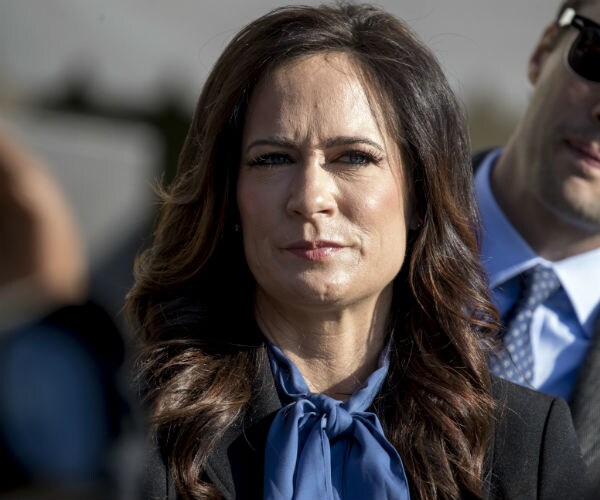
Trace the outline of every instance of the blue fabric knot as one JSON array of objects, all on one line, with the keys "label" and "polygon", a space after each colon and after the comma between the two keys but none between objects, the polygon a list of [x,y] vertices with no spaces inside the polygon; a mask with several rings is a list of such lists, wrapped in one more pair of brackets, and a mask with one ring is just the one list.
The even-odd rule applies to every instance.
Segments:
[{"label": "blue fabric knot", "polygon": [[342,402],[325,395],[311,393],[297,368],[275,345],[269,345],[269,356],[276,385],[282,400],[287,403],[276,415],[268,435],[265,453],[264,499],[269,500],[361,500],[369,499],[388,500],[409,500],[410,496],[406,475],[398,452],[385,438],[380,422],[374,413],[365,411],[372,403],[384,381],[389,364],[387,353],[382,354],[379,367],[359,389],[347,401]]},{"label": "blue fabric knot", "polygon": [[351,431],[353,424],[353,420],[352,415],[339,404],[333,404],[328,408],[324,405],[323,409],[322,426],[330,440],[342,436],[347,431]]}]

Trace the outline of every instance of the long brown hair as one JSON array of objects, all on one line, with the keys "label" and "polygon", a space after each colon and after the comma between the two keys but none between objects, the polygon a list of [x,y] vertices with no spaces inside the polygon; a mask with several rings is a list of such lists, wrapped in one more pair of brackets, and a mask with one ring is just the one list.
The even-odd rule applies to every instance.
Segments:
[{"label": "long brown hair", "polygon": [[249,24],[234,37],[215,65],[201,93],[173,183],[162,195],[162,206],[152,245],[136,262],[136,282],[128,297],[127,308],[146,345],[139,361],[153,425],[167,457],[178,490],[183,498],[213,498],[219,493],[201,480],[205,460],[225,429],[244,414],[265,353],[253,326],[253,279],[247,268],[240,240],[233,229],[237,221],[235,190],[242,128],[251,91],[268,70],[299,56],[326,51],[343,51],[355,59],[368,81],[368,92],[384,112],[385,127],[398,141],[421,223],[409,236],[408,260],[394,283],[392,368],[376,406],[387,435],[402,457],[414,496],[421,499],[478,498],[482,495],[484,459],[491,428],[492,403],[483,345],[496,328],[496,314],[488,299],[486,282],[478,260],[478,219],[474,205],[469,146],[463,114],[434,56],[401,21],[374,6],[345,4],[319,7],[294,6],[277,9]]}]

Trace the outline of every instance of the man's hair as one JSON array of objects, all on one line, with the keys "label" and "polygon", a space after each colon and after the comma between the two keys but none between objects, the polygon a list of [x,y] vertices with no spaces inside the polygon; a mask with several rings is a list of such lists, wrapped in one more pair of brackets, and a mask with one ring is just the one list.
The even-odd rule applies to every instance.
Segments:
[{"label": "man's hair", "polygon": [[315,7],[301,6],[278,8],[244,27],[224,50],[204,85],[179,161],[177,176],[164,196],[153,244],[136,262],[136,282],[127,299],[128,311],[146,346],[140,363],[151,407],[151,419],[160,437],[177,485],[184,498],[204,498],[217,495],[203,480],[206,460],[226,428],[243,415],[253,394],[266,355],[253,320],[254,280],[247,268],[240,235],[234,229],[239,217],[235,200],[242,131],[252,90],[268,74],[288,62],[312,54],[343,52],[353,59],[372,105],[401,151],[404,171],[421,225],[409,233],[407,259],[394,283],[394,300],[390,321],[394,331],[389,376],[376,406],[387,435],[402,457],[416,499],[480,498],[484,460],[491,429],[492,403],[483,344],[496,332],[496,314],[491,304],[478,253],[478,222],[473,191],[469,143],[463,113],[435,57],[403,23],[390,14],[369,5],[344,5]]}]

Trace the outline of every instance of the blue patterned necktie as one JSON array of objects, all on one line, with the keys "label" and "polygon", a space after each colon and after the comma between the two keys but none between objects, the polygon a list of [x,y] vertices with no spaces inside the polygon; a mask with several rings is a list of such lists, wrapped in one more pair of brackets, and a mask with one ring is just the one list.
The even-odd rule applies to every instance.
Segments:
[{"label": "blue patterned necktie", "polygon": [[533,370],[534,365],[530,332],[530,327],[534,310],[560,288],[560,281],[552,269],[539,264],[521,273],[521,293],[519,298],[509,314],[506,318],[501,350],[490,357],[490,370],[495,374],[503,378],[522,385],[532,386]]}]

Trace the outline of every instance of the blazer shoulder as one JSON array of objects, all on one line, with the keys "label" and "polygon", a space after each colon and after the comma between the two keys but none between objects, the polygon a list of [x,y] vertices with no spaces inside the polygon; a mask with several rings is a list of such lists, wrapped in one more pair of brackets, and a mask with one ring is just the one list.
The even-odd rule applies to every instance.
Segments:
[{"label": "blazer shoulder", "polygon": [[139,500],[178,500],[174,484],[168,469],[165,458],[162,453],[158,444],[154,443],[148,443],[142,458],[142,467],[140,484],[138,488],[139,496]]},{"label": "blazer shoulder", "polygon": [[495,419],[494,448],[491,466],[492,498],[546,498],[577,499],[582,498],[585,485],[585,469],[568,406],[565,401],[494,377],[492,381],[492,393],[497,405]]},{"label": "blazer shoulder", "polygon": [[492,396],[496,402],[498,410],[512,410],[512,412],[540,414],[546,412],[554,400],[560,399],[536,390],[527,388],[492,375],[491,382],[491,388]]}]

